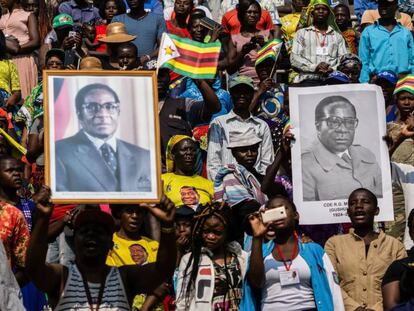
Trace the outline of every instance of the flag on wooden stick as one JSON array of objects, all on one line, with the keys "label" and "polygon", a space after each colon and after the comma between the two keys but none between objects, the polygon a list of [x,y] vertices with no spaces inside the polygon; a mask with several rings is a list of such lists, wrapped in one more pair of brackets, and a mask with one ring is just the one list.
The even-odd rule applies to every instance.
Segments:
[{"label": "flag on wooden stick", "polygon": [[280,53],[281,48],[283,43],[283,41],[279,39],[273,39],[267,43],[257,52],[257,56],[256,60],[255,65],[256,66],[265,60],[269,58],[271,58],[276,61]]}]

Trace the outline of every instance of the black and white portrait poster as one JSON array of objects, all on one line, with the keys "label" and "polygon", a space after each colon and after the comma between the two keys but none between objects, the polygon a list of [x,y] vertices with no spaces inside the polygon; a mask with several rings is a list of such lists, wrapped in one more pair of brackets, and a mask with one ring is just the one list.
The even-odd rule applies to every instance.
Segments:
[{"label": "black and white portrait poster", "polygon": [[303,88],[291,88],[289,92],[291,121],[294,135],[296,139],[292,148],[292,167],[293,173],[294,199],[301,216],[301,224],[322,224],[350,222],[347,213],[347,199],[351,192],[358,188],[367,188],[377,196],[381,213],[377,216],[376,221],[393,221],[392,189],[391,184],[389,155],[386,143],[383,138],[386,132],[385,109],[384,99],[380,87],[373,85],[361,84],[343,85]]},{"label": "black and white portrait poster", "polygon": [[93,202],[123,203],[140,201],[155,202],[160,199],[160,167],[158,114],[155,72],[73,72],[69,71],[53,72],[46,71],[46,100],[45,118],[46,132],[46,164],[47,182],[52,190],[52,199],[57,203],[68,201],[84,203]]}]

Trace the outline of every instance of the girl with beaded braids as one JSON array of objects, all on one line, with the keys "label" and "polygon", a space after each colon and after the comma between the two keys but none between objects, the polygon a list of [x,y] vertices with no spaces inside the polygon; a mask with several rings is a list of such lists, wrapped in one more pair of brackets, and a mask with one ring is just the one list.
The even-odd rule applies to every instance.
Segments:
[{"label": "girl with beaded braids", "polygon": [[185,255],[182,259],[179,268],[177,284],[176,310],[197,311],[225,310],[230,311],[239,309],[239,304],[242,297],[242,284],[246,273],[247,259],[247,253],[243,251],[237,242],[232,242],[230,236],[230,209],[223,203],[214,203],[205,207],[199,215],[195,216],[195,223],[193,231],[191,252]]}]

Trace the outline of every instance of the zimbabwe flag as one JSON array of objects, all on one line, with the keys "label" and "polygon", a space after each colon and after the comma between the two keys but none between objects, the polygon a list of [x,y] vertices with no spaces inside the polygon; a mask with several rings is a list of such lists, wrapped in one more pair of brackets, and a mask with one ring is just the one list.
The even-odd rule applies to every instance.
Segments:
[{"label": "zimbabwe flag", "polygon": [[201,43],[188,39],[179,37],[175,35],[164,33],[161,41],[158,58],[157,65],[158,68],[168,68],[181,75],[196,79],[213,79],[216,74],[220,50],[221,46],[220,42],[208,43]]},{"label": "zimbabwe flag", "polygon": [[258,49],[255,65],[256,66],[262,62],[266,59],[271,58],[275,60],[276,61],[279,55],[283,42],[282,40],[278,39],[274,39],[265,44],[259,51]]}]

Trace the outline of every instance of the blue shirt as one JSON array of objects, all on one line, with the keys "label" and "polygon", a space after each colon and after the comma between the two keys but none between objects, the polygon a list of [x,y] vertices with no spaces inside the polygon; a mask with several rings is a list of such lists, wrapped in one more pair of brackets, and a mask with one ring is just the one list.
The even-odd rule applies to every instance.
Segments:
[{"label": "blue shirt", "polygon": [[[145,0],[144,5],[144,7],[145,11],[154,13],[155,14],[162,15],[163,17],[164,11],[163,13],[164,8],[163,5],[160,0]],[[124,3],[128,12],[129,12],[129,8],[128,4],[126,0],[124,0]]]},{"label": "blue shirt", "polygon": [[138,47],[138,57],[151,54],[157,47],[157,41],[161,39],[163,32],[167,32],[166,24],[163,16],[158,15],[153,13],[148,13],[144,18],[137,19],[132,18],[126,14],[115,16],[112,20],[112,22],[121,22],[125,24],[126,30],[130,35],[135,35],[136,39],[132,42]]},{"label": "blue shirt", "polygon": [[72,0],[61,3],[59,7],[59,13],[64,13],[70,15],[73,19],[75,23],[84,23],[95,22],[101,19],[98,9],[92,5],[82,8],[80,8],[74,0]]},{"label": "blue shirt", "polygon": [[354,0],[354,10],[358,20],[358,22],[360,22],[363,14],[365,11],[366,10],[371,10],[376,9],[378,8],[378,4],[377,1],[367,0]]},{"label": "blue shirt", "polygon": [[[219,77],[217,77],[212,87],[221,104],[221,110],[213,115],[211,119],[212,120],[219,116],[229,113],[232,108],[233,110],[233,104],[229,92],[225,90],[221,87],[221,81]],[[185,90],[178,97],[193,99],[199,101],[203,101],[202,95],[195,83],[191,78],[187,78],[183,83],[185,84]]]},{"label": "blue shirt", "polygon": [[398,22],[394,29],[390,32],[376,21],[373,25],[367,27],[362,33],[359,48],[359,54],[362,64],[362,70],[359,79],[361,83],[369,82],[370,76],[386,70],[391,71],[397,74],[406,73],[414,73],[414,59],[413,38],[411,32]]},{"label": "blue shirt", "polygon": [[414,13],[414,4],[412,0],[399,0],[399,10],[402,12],[404,12],[411,15]]}]

